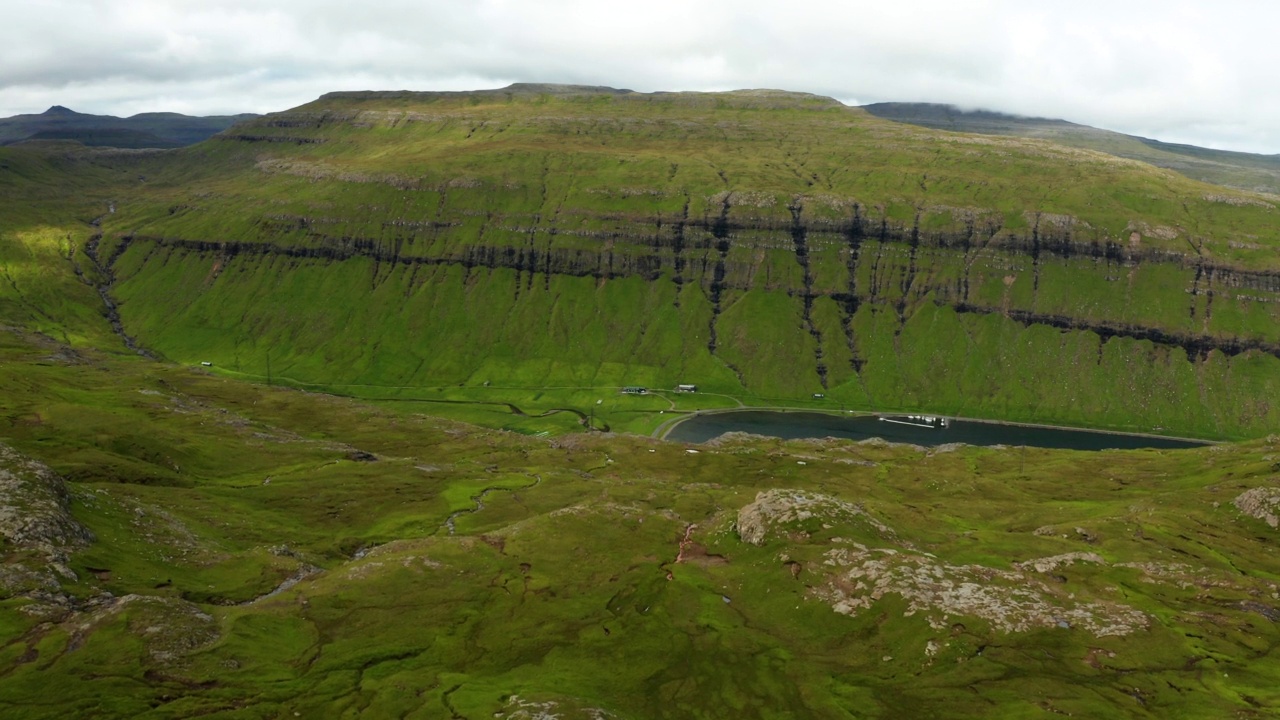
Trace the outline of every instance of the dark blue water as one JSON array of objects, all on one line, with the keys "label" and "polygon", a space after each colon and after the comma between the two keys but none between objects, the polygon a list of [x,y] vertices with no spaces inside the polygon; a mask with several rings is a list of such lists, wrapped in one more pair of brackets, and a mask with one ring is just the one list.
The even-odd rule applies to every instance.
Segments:
[{"label": "dark blue water", "polygon": [[[1082,450],[1159,448],[1170,449],[1201,447],[1203,443],[1163,438],[1068,429],[1008,425],[970,421],[951,420],[944,426],[921,427],[882,420],[874,416],[843,416],[806,412],[758,411],[736,411],[697,415],[676,425],[666,438],[682,442],[701,443],[727,432],[743,432],[787,439],[834,437],[855,440],[879,437],[891,442],[931,446],[954,443],[984,446],[1001,445]],[[915,423],[906,416],[886,415],[882,417]]]}]

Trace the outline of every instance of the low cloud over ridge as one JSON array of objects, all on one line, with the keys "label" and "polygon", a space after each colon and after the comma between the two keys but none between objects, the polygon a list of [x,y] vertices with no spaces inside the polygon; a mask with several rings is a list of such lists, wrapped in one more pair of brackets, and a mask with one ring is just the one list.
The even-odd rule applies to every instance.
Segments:
[{"label": "low cloud over ridge", "polygon": [[1280,94],[1272,90],[1276,53],[1273,35],[1280,22],[1280,6],[1242,0],[1204,2],[976,0],[972,2],[812,2],[800,9],[754,0],[617,4],[578,0],[449,2],[389,0],[371,5],[323,0],[229,0],[213,6],[143,0],[56,0],[10,16],[0,34],[0,117],[62,104],[83,112],[123,115],[158,110],[203,114],[280,111],[332,90],[378,89],[451,90],[501,86],[513,81],[576,82],[649,90],[717,90],[768,86],[830,95],[846,102],[927,101],[1054,117],[1170,141],[1255,152],[1280,153]]}]

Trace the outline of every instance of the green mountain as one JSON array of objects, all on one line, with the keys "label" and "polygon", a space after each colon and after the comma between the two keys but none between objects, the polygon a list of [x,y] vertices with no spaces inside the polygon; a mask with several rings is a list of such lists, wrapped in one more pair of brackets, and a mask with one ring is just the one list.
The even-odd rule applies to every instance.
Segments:
[{"label": "green mountain", "polygon": [[[1280,703],[1277,443],[1272,431],[1275,207],[1266,197],[1203,184],[1147,165],[1040,141],[950,135],[891,123],[823,98],[778,92],[647,94],[560,86],[520,86],[482,93],[338,93],[182,149],[143,153],[51,141],[0,148],[0,705],[6,717],[255,718],[298,717],[531,718],[1268,717]],[[675,414],[740,404],[823,408],[954,407],[1003,419],[1037,417],[1252,439],[1187,450],[1084,452],[727,437],[697,448],[647,437]],[[618,385],[698,383],[699,393],[620,394]]]},{"label": "green mountain", "polygon": [[257,116],[251,113],[226,116],[193,117],[176,113],[144,113],[125,118],[78,113],[62,106],[53,106],[43,113],[20,115],[0,119],[0,145],[32,140],[74,140],[89,146],[103,146],[123,148],[172,148],[195,144],[240,122]]},{"label": "green mountain", "polygon": [[253,120],[198,146],[158,158],[133,159],[147,183],[122,190],[97,247],[125,326],[145,346],[172,360],[376,397],[439,398],[523,403],[536,394],[582,405],[600,387],[689,383],[754,404],[803,404],[819,393],[828,407],[905,410],[1213,437],[1265,435],[1280,422],[1275,204],[1269,197],[1207,185],[1140,163],[1042,141],[943,134],[888,122],[825,98],[772,91],[645,94],[584,88],[514,86],[480,93],[336,93],[292,111]]},{"label": "green mountain", "polygon": [[1045,139],[1068,146],[1103,152],[1173,170],[1194,179],[1241,189],[1280,195],[1280,155],[1267,155],[1210,149],[1143,138],[1055,119],[1019,116],[984,110],[965,110],[949,105],[926,103],[876,103],[862,106],[864,110],[878,117],[924,127],[957,132]]}]

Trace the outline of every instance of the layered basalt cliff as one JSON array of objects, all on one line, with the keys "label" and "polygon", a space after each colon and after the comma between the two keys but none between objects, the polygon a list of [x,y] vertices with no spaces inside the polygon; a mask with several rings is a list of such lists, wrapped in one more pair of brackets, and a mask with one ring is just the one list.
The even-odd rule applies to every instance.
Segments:
[{"label": "layered basalt cliff", "polygon": [[[1273,305],[1280,297],[1280,272],[1243,270],[1172,252],[1132,250],[1114,242],[1078,241],[1070,235],[1007,235],[996,242],[992,233],[976,234],[973,229],[926,232],[881,220],[873,224],[860,216],[843,225],[802,223],[797,205],[794,226],[784,229],[767,222],[690,221],[666,222],[661,218],[636,219],[612,232],[597,231],[587,235],[604,247],[556,247],[557,228],[528,230],[499,221],[479,225],[479,233],[528,233],[523,244],[445,243],[439,254],[421,250],[412,239],[328,235],[309,218],[263,220],[261,234],[247,242],[196,240],[143,235],[122,237],[121,251],[132,243],[228,260],[246,256],[274,256],[325,261],[368,260],[378,265],[453,265],[468,269],[505,269],[532,275],[582,277],[604,280],[634,277],[699,285],[713,303],[723,291],[774,290],[800,300],[809,310],[816,298],[830,298],[851,317],[864,302],[893,308],[903,320],[909,305],[925,299],[963,313],[997,312],[1017,321],[1181,345],[1199,357],[1214,349],[1233,355],[1253,348],[1276,354],[1280,326],[1259,328],[1259,333],[1215,319],[1213,302]],[[1126,304],[1102,307],[1086,318],[1070,312],[1071,302],[1038,296],[1044,268],[1095,276],[1107,283],[1126,282]],[[826,268],[821,282],[810,260],[811,249],[843,259],[844,278]],[[772,273],[765,255],[788,254],[800,273]],[[436,232],[461,225],[461,221],[415,221],[416,228]],[[277,235],[305,231],[306,243],[276,242]],[[1178,299],[1186,307],[1183,319],[1162,311]],[[756,253],[728,258],[730,245]],[[382,225],[401,229],[410,223],[383,219]],[[1030,295],[1014,291],[1014,285],[1031,283]],[[986,292],[994,279],[1004,286],[997,294]],[[1145,296],[1150,307],[1133,303],[1134,296]],[[748,232],[755,241],[730,240]],[[793,244],[790,250],[778,244],[788,236]],[[1077,299],[1097,305],[1098,297]],[[1137,278],[1146,270],[1156,279]]]}]

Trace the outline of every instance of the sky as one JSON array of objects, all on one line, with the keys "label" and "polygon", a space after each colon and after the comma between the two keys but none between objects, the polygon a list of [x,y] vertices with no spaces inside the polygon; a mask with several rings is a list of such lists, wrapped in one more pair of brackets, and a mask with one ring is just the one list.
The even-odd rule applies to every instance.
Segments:
[{"label": "sky", "polygon": [[1280,4],[1269,0],[871,0],[646,0],[642,1],[522,0],[2,0],[0,15],[0,116],[41,112],[56,103],[83,112],[124,116],[151,111],[214,114],[284,111],[333,90],[460,90],[500,87],[513,82],[582,83],[645,91],[773,88],[822,94],[852,105],[886,101],[933,102],[1062,119],[1172,142],[1271,154],[1280,153]]}]

